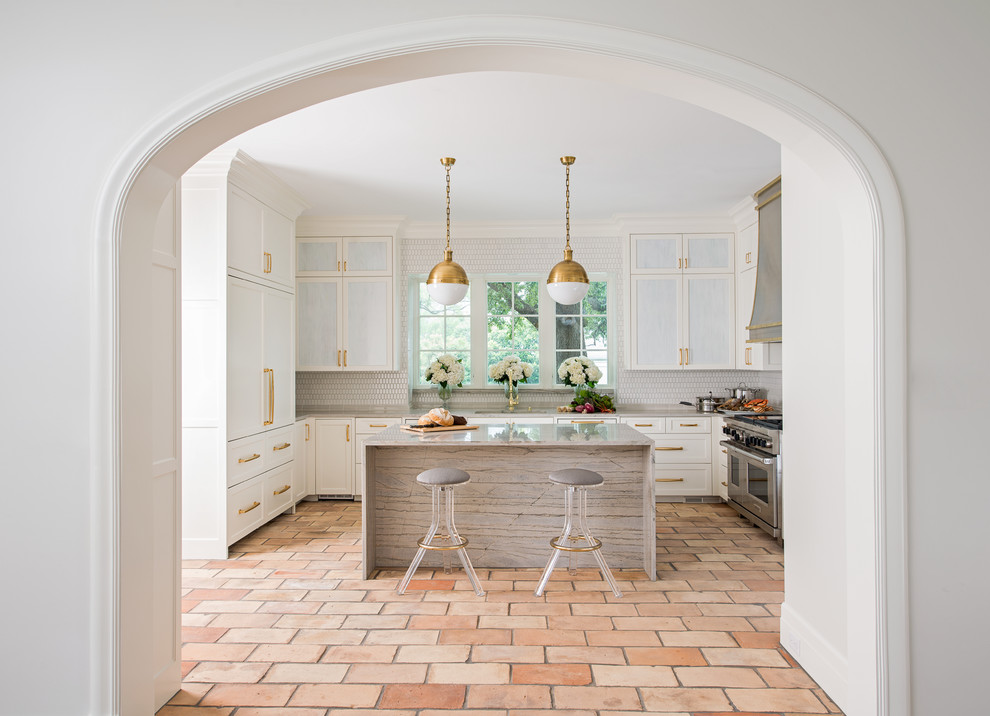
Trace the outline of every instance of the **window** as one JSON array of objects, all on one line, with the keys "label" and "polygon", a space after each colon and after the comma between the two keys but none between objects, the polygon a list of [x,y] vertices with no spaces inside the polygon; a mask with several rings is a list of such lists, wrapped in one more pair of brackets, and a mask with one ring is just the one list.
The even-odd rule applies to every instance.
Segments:
[{"label": "window", "polygon": [[450,306],[444,306],[432,300],[427,290],[425,281],[419,281],[418,286],[418,351],[416,364],[419,374],[417,383],[425,384],[425,368],[432,362],[433,358],[444,353],[450,353],[460,359],[465,371],[464,386],[468,385],[472,382],[471,355],[471,295],[470,291],[460,303]]},{"label": "window", "polygon": [[[555,359],[554,366],[558,366],[568,358],[585,355],[596,363],[603,374],[602,384],[607,384],[608,368],[608,352],[607,281],[592,281],[587,295],[580,303],[571,305],[555,304]],[[554,382],[559,385],[563,383],[554,371]]]},{"label": "window", "polygon": [[[486,377],[488,367],[511,355],[517,355],[522,361],[533,365],[533,373],[527,382],[539,385],[540,379],[539,284],[535,281],[507,282],[487,282],[487,348]],[[489,377],[488,384],[495,384]]]},{"label": "window", "polygon": [[426,290],[425,277],[414,277],[410,283],[412,351],[411,372],[414,387],[426,387],[425,370],[433,358],[443,353],[450,353],[461,359],[466,373],[463,387],[484,388],[496,385],[488,378],[488,367],[510,354],[533,365],[534,371],[526,385],[550,388],[562,386],[556,370],[562,361],[572,356],[585,355],[594,360],[604,375],[598,386],[607,387],[610,383],[610,306],[608,282],[600,275],[593,279],[588,294],[579,305],[563,306],[553,301],[546,292],[544,276],[470,275],[471,287],[465,298],[454,306],[443,306],[433,301]]}]

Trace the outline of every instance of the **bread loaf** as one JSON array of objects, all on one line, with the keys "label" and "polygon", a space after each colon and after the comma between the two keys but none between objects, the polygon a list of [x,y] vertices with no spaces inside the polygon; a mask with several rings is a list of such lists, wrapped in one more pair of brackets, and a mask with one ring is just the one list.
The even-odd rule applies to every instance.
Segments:
[{"label": "bread loaf", "polygon": [[450,426],[454,424],[454,418],[445,408],[433,408],[427,415],[433,423],[442,426]]}]

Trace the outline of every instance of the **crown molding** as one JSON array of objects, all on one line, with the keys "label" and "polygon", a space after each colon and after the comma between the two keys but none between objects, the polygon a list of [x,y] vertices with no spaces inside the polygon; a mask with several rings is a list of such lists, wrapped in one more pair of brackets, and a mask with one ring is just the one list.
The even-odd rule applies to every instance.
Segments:
[{"label": "crown molding", "polygon": [[221,178],[247,192],[255,198],[291,219],[296,219],[302,211],[308,207],[308,203],[287,184],[263,165],[239,149],[220,148],[208,154],[187,171],[183,178],[192,181],[208,181]]},{"label": "crown molding", "polygon": [[375,236],[379,235],[396,236],[405,221],[405,217],[395,216],[300,216],[296,222],[296,236],[301,237],[340,236]]},{"label": "crown molding", "polygon": [[732,219],[738,229],[745,228],[756,222],[758,218],[756,211],[756,200],[752,197],[746,197],[733,207],[729,212]]}]

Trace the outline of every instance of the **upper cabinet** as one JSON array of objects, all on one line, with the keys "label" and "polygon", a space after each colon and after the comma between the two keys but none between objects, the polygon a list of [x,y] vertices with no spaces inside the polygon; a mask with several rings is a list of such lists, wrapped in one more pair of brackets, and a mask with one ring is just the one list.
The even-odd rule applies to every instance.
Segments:
[{"label": "upper cabinet", "polygon": [[288,217],[236,186],[231,186],[228,191],[228,235],[230,239],[227,246],[228,268],[254,278],[266,279],[291,289],[294,282],[292,259],[294,236],[294,219]]},{"label": "upper cabinet", "polygon": [[297,256],[296,275],[301,276],[393,276],[393,238],[389,236],[368,236],[364,237],[299,237],[297,244]]},{"label": "upper cabinet", "polygon": [[635,233],[630,235],[630,265],[632,274],[732,273],[734,265],[733,233],[692,234]]},{"label": "upper cabinet", "polygon": [[297,226],[296,253],[296,369],[300,371],[370,371],[393,370],[396,363],[394,267],[396,263],[396,243],[394,238],[397,227],[378,223],[366,226],[354,221],[337,222],[313,217],[301,220]]}]

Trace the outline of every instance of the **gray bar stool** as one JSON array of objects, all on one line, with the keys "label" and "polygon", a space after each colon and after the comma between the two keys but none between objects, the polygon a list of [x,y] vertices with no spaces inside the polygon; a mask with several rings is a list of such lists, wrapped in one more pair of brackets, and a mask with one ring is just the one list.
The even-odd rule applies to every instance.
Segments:
[{"label": "gray bar stool", "polygon": [[[417,475],[417,482],[430,487],[432,492],[432,521],[426,536],[418,542],[419,548],[410,566],[398,587],[398,594],[404,594],[410,581],[422,560],[427,550],[441,551],[444,555],[445,571],[449,573],[449,551],[457,551],[464,568],[476,594],[481,597],[485,594],[465,550],[468,540],[459,535],[454,524],[454,508],[453,491],[455,486],[469,482],[470,478],[469,474],[462,470],[451,468],[433,468]],[[446,534],[436,535],[442,523],[446,526]],[[434,539],[439,540],[439,544],[433,544]]]},{"label": "gray bar stool", "polygon": [[[592,536],[587,526],[586,515],[587,488],[602,484],[605,480],[600,474],[586,469],[572,468],[552,472],[549,476],[550,482],[565,486],[565,520],[562,532],[559,536],[551,539],[552,553],[534,593],[537,596],[541,596],[549,580],[561,552],[569,552],[569,559],[576,553],[591,552],[597,561],[603,578],[609,585],[616,597],[623,597],[601,553],[602,542]],[[574,513],[576,507],[579,533],[575,536]],[[571,546],[572,541],[583,541],[586,546]]]}]

